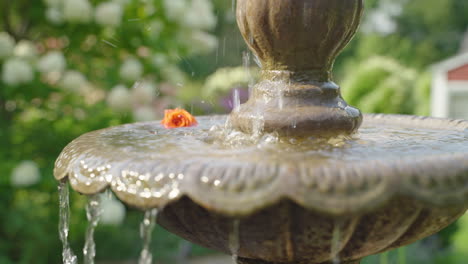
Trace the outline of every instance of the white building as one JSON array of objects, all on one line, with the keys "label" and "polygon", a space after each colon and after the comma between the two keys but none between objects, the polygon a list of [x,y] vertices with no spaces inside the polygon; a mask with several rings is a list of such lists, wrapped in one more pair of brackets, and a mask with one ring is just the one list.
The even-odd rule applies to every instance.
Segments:
[{"label": "white building", "polygon": [[439,117],[460,119],[464,119],[468,120],[468,52],[453,57],[434,66],[434,74],[432,88],[432,96],[431,111],[432,116]]}]

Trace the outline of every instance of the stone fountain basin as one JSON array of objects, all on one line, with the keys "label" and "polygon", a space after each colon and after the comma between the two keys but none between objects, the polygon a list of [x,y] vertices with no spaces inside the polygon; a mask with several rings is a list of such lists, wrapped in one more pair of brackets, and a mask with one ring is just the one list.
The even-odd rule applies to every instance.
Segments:
[{"label": "stone fountain basin", "polygon": [[467,206],[434,207],[423,204],[410,197],[396,197],[375,208],[358,213],[336,216],[315,210],[310,210],[288,199],[281,200],[274,204],[244,217],[231,217],[214,212],[199,205],[188,197],[184,197],[174,203],[170,204],[159,214],[158,223],[170,231],[194,243],[228,254],[232,254],[232,237],[235,233],[234,228],[238,220],[239,230],[238,237],[240,246],[237,252],[239,256],[238,263],[253,264],[280,263],[295,264],[332,263],[335,256],[332,252],[334,247],[341,263],[357,263],[364,257],[407,245],[434,234],[449,225],[465,213]]},{"label": "stone fountain basin", "polygon": [[57,180],[68,178],[73,189],[84,194],[93,194],[111,188],[124,203],[143,209],[160,208],[159,223],[170,231],[198,244],[227,253],[239,255],[239,263],[264,263],[305,264],[330,262],[337,254],[343,262],[354,262],[366,256],[408,244],[437,232],[459,218],[468,209],[468,121],[389,115],[365,115],[362,128],[356,136],[330,139],[281,139],[269,134],[250,143],[234,132],[217,136],[227,117],[198,117],[200,126],[166,131],[158,122],[139,123],[110,128],[85,134],[68,145],[57,160],[54,173]]}]

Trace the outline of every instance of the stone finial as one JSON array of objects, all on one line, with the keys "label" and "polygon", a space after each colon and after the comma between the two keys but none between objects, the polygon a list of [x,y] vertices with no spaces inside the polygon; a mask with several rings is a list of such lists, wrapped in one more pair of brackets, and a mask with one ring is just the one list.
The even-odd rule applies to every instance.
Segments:
[{"label": "stone finial", "polygon": [[263,131],[295,136],[308,135],[333,135],[353,132],[360,126],[362,119],[360,111],[350,106],[342,99],[339,87],[332,82],[331,72],[334,61],[340,52],[349,42],[357,30],[363,10],[362,0],[242,0],[238,0],[237,17],[239,28],[247,44],[262,63],[262,79],[254,88],[249,101],[231,113],[231,121],[234,127],[247,133],[253,133],[260,122]]}]

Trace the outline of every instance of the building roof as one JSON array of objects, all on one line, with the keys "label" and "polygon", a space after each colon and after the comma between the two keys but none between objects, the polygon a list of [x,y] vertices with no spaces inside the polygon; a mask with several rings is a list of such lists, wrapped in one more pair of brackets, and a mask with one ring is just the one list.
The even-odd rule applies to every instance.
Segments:
[{"label": "building roof", "polygon": [[447,72],[458,68],[468,64],[468,52],[464,52],[466,53],[458,54],[456,55],[443,61],[436,64],[435,64],[431,67],[433,71],[443,71]]}]

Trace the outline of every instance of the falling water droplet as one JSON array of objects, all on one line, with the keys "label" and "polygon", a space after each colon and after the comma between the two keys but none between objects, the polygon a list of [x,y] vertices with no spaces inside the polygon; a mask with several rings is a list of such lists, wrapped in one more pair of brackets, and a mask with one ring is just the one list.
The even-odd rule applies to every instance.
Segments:
[{"label": "falling water droplet", "polygon": [[244,70],[246,71],[248,78],[249,82],[248,83],[248,90],[249,98],[252,92],[252,89],[255,83],[255,80],[251,72],[251,53],[247,51],[246,51],[244,52],[243,53],[242,58]]},{"label": "falling water droplet", "polygon": [[111,189],[106,189],[105,194],[104,192],[104,197],[108,199],[113,199],[114,197],[113,193],[112,193]]},{"label": "falling water droplet", "polygon": [[225,57],[226,49],[226,43],[227,39],[225,36],[223,39],[223,51],[222,56]]},{"label": "falling water droplet", "polygon": [[63,245],[62,258],[64,264],[77,264],[77,257],[73,252],[71,248],[68,240],[69,230],[69,220],[70,216],[69,199],[69,191],[67,182],[61,181],[58,186],[59,194],[59,236],[61,241]]},{"label": "falling water droplet", "polygon": [[100,194],[96,194],[89,196],[88,201],[86,208],[86,212],[88,223],[86,234],[85,243],[83,250],[84,262],[86,264],[94,264],[94,260],[96,253],[96,247],[94,239],[94,231],[98,224],[100,218],[101,212]]},{"label": "falling water droplet", "polygon": [[248,51],[244,51],[243,54],[242,59],[243,63],[243,67],[244,67],[246,71],[249,71],[250,65],[250,53]]},{"label": "falling water droplet", "polygon": [[240,234],[239,229],[240,225],[240,221],[239,219],[235,219],[232,223],[232,229],[229,235],[229,249],[231,253],[233,261],[234,264],[237,264],[238,253],[240,246]]},{"label": "falling water droplet", "polygon": [[239,91],[238,89],[234,89],[233,96],[233,109],[234,111],[238,111],[241,103],[240,102],[240,98]]},{"label": "falling water droplet", "polygon": [[343,224],[342,221],[336,220],[335,220],[333,229],[331,245],[331,259],[333,264],[340,264],[341,262],[339,257],[339,253],[341,249],[341,241],[342,237],[341,232]]},{"label": "falling water droplet", "polygon": [[253,59],[256,64],[259,68],[262,68],[262,64],[257,54],[255,53],[253,53],[253,57],[254,57]]},{"label": "falling water droplet", "polygon": [[252,122],[252,129],[253,135],[251,136],[255,139],[259,139],[263,133],[265,121],[264,123],[264,117],[260,115],[262,114],[258,112],[257,112]]},{"label": "falling water droplet", "polygon": [[143,242],[143,247],[141,252],[140,255],[138,264],[151,264],[152,262],[152,254],[150,250],[150,246],[151,242],[152,234],[155,225],[157,213],[158,213],[157,209],[150,209],[152,210],[147,210],[144,215],[144,218],[140,225],[140,236]]},{"label": "falling water droplet", "polygon": [[278,93],[278,108],[281,110],[283,110],[284,104],[284,94],[282,90],[282,89],[279,88],[277,89]]}]

